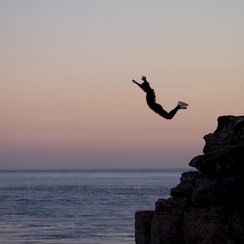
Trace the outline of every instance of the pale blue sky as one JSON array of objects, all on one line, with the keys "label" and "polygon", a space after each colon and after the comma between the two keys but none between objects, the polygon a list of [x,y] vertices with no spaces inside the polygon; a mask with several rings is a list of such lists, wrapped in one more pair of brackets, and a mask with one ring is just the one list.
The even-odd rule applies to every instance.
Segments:
[{"label": "pale blue sky", "polygon": [[[0,80],[0,109],[2,117],[0,123],[0,168],[85,167],[111,167],[115,168],[138,167],[185,167],[192,157],[200,153],[204,144],[202,137],[216,128],[216,118],[222,114],[244,115],[244,46],[244,1],[235,0],[231,1],[190,1],[96,0],[65,0],[0,0],[0,63],[1,67]],[[163,105],[166,110],[172,109],[180,99],[190,103],[188,111],[180,111],[172,121],[162,119],[147,108],[144,94],[130,82],[132,78],[139,80],[141,75],[146,75],[157,93],[157,101]]]}]

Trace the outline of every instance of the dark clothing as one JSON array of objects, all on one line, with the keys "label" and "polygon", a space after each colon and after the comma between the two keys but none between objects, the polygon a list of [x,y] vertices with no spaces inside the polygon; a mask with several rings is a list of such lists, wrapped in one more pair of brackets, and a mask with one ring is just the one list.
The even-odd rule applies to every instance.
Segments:
[{"label": "dark clothing", "polygon": [[153,107],[156,102],[156,96],[154,90],[151,88],[149,88],[146,94],[146,100],[149,107],[151,108],[152,105]]},{"label": "dark clothing", "polygon": [[176,106],[173,110],[169,112],[165,111],[161,105],[156,103],[156,97],[155,93],[153,89],[149,88],[146,94],[146,100],[149,107],[155,112],[161,116],[166,119],[172,119],[180,108],[179,106]]}]

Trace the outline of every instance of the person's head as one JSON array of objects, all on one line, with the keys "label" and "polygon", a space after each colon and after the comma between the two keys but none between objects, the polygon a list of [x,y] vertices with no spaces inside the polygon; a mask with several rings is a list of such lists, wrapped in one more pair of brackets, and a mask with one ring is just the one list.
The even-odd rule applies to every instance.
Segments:
[{"label": "person's head", "polygon": [[146,92],[150,89],[150,86],[148,82],[146,81],[145,81],[141,84],[141,88]]}]

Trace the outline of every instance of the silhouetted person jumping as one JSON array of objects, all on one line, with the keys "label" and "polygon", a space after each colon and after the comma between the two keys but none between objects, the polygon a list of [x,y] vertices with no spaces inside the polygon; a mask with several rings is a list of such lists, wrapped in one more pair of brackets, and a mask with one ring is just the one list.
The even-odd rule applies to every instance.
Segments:
[{"label": "silhouetted person jumping", "polygon": [[178,110],[183,109],[187,109],[188,104],[183,102],[179,101],[177,105],[173,110],[169,112],[165,111],[161,105],[156,103],[156,96],[154,91],[150,86],[150,85],[145,76],[142,76],[141,80],[144,82],[141,84],[137,82],[134,80],[131,81],[136,84],[145,92],[146,92],[146,100],[149,107],[155,112],[161,116],[166,119],[171,119],[174,117]]}]

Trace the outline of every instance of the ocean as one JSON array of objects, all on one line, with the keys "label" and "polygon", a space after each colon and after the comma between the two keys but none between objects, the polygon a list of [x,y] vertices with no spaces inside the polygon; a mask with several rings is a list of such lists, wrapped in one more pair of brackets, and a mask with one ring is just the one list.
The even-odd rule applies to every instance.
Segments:
[{"label": "ocean", "polygon": [[180,179],[181,173],[187,170],[181,169],[113,169],[107,170],[0,170],[0,244],[97,244],[134,244],[134,215],[136,211],[143,210],[154,210],[154,202],[160,198],[168,198],[170,189],[178,184]]}]

